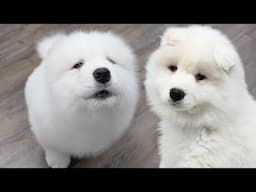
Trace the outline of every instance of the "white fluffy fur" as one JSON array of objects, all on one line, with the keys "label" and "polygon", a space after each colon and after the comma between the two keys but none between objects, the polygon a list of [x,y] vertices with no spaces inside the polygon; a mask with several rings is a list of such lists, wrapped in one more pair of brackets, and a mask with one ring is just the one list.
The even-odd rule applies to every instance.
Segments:
[{"label": "white fluffy fur", "polygon": [[[167,29],[162,38],[161,45],[150,57],[146,66],[146,78],[145,83],[148,100],[153,110],[160,118],[160,153],[161,159],[160,168],[173,167],[195,168],[200,167],[256,167],[256,104],[253,98],[248,91],[245,79],[241,60],[235,48],[225,35],[219,31],[207,26],[193,25],[188,27],[175,27]],[[180,104],[176,106],[172,105],[169,98],[169,90],[172,88],[179,88],[185,91],[186,95]],[[207,79],[200,81],[196,81],[194,74],[201,73],[207,76]],[[178,70],[174,73],[167,68],[171,65],[178,65]]]},{"label": "white fluffy fur", "polygon": [[[109,32],[85,32],[80,31],[67,34],[55,34],[45,38],[39,42],[37,49],[38,53],[42,60],[41,64],[35,69],[28,79],[25,88],[25,96],[32,130],[38,141],[44,149],[46,154],[46,160],[49,166],[54,168],[67,167],[70,162],[70,156],[82,157],[84,156],[97,155],[105,150],[113,144],[125,131],[128,128],[134,114],[139,96],[138,85],[136,71],[136,58],[130,47],[119,37]],[[107,89],[113,93],[113,96],[104,100],[89,98],[103,87],[97,83],[93,77],[93,73],[96,69],[102,67],[108,68],[111,73],[111,80]],[[84,65],[78,69],[72,69],[72,66],[79,61],[83,61]],[[116,64],[110,62],[107,57],[111,58]]]}]

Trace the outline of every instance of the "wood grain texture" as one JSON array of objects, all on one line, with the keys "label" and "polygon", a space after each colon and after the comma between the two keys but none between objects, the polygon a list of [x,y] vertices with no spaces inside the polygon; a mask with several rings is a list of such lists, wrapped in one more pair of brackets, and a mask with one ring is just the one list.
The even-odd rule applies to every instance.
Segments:
[{"label": "wood grain texture", "polygon": [[[24,100],[24,88],[25,82],[28,76],[40,61],[35,51],[36,42],[41,38],[56,31],[64,31],[68,32],[79,29],[86,30],[110,30],[122,36],[134,49],[136,54],[138,55],[140,76],[141,82],[143,82],[145,75],[144,66],[150,53],[159,46],[160,37],[164,30],[171,24],[75,24],[49,24],[45,25],[41,24],[18,24],[14,25],[0,24],[0,167],[8,168],[12,167],[16,168],[21,167],[47,167],[44,158],[44,153],[41,147],[37,143],[31,133],[28,122],[27,112]],[[157,127],[158,125],[158,119],[149,109],[146,103],[143,84],[141,83],[141,88],[142,92],[139,106],[134,119],[127,133],[108,150],[103,154],[95,158],[73,159],[71,167],[77,168],[81,167],[132,168],[154,168],[158,167],[159,162],[157,141],[158,137]],[[256,97],[256,56],[255,52],[256,48],[256,25],[250,24],[214,24],[213,26],[225,32],[231,39],[237,48],[245,64],[246,78],[251,93]]]}]

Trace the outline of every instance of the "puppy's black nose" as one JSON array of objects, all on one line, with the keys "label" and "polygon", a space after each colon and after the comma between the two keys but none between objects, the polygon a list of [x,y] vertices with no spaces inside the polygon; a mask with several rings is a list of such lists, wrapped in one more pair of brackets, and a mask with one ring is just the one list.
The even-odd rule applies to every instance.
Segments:
[{"label": "puppy's black nose", "polygon": [[170,96],[171,98],[174,102],[182,100],[185,96],[185,92],[183,90],[175,88],[172,88],[170,91]]},{"label": "puppy's black nose", "polygon": [[100,68],[96,69],[93,73],[93,75],[96,81],[100,83],[104,84],[110,81],[111,75],[110,76],[110,71],[106,68]]}]

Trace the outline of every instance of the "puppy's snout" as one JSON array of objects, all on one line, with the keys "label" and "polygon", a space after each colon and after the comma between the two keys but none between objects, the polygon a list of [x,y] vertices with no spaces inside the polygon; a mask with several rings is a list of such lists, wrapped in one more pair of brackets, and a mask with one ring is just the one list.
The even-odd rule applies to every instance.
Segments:
[{"label": "puppy's snout", "polygon": [[172,102],[176,102],[182,100],[185,96],[185,92],[182,90],[177,88],[173,88],[171,89],[170,90],[170,98],[174,101]]},{"label": "puppy's snout", "polygon": [[93,75],[96,81],[100,83],[105,84],[110,81],[111,77],[110,71],[106,68],[100,68],[96,69],[93,73]]}]

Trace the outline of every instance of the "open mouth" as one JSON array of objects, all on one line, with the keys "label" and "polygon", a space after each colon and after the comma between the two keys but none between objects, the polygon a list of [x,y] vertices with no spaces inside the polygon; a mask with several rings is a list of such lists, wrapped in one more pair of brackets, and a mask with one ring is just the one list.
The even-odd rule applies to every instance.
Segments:
[{"label": "open mouth", "polygon": [[102,90],[100,91],[95,93],[92,97],[92,98],[97,99],[104,99],[108,98],[112,96],[112,93],[107,90]]}]

